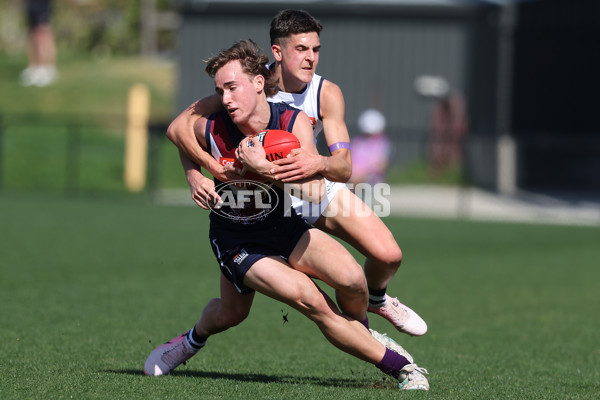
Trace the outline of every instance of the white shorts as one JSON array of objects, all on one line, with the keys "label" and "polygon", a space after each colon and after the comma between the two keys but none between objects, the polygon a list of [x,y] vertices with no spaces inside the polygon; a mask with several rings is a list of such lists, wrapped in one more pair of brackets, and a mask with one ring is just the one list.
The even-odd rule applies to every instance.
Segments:
[{"label": "white shorts", "polygon": [[332,200],[340,189],[346,187],[345,183],[337,182],[332,182],[325,179],[326,195],[321,203],[317,204],[304,201],[292,195],[292,206],[299,215],[309,224],[313,225],[317,220],[326,210]]}]

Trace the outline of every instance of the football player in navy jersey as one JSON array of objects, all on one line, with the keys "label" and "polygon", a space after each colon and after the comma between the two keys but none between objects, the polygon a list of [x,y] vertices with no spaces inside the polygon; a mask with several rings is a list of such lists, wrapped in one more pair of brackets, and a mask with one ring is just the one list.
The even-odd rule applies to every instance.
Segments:
[{"label": "football player in navy jersey", "polygon": [[[154,376],[167,374],[194,355],[206,344],[208,337],[223,331],[245,319],[249,312],[256,291],[289,305],[313,321],[329,341],[344,352],[375,365],[383,372],[398,379],[400,388],[428,390],[428,382],[424,375],[426,370],[417,366],[410,355],[399,346],[394,351],[382,344],[366,326],[367,285],[362,268],[339,242],[320,230],[313,228],[292,209],[286,214],[283,200],[270,203],[272,212],[247,220],[213,209],[210,215],[210,241],[221,270],[220,297],[211,300],[203,310],[200,320],[188,331],[153,350],[145,362],[144,374]],[[260,142],[253,135],[265,129],[282,129],[294,133],[307,152],[316,152],[310,122],[305,113],[284,104],[268,103],[266,95],[277,89],[265,62],[267,58],[253,41],[248,40],[237,43],[208,60],[206,70],[214,79],[216,91],[225,110],[200,118],[194,128],[198,142],[218,165],[230,171],[234,168],[231,164],[218,162],[222,158],[236,157],[250,170],[271,181],[276,181],[271,173],[274,164],[268,160]],[[311,193],[310,201],[319,202],[324,194],[323,177],[316,175],[295,184],[302,194]],[[236,190],[239,181],[214,177],[215,189],[224,186],[222,193]],[[336,297],[339,307],[311,279],[317,278],[337,290]],[[282,189],[274,188],[273,198],[286,195]]]},{"label": "football player in navy jersey", "polygon": [[[415,336],[424,335],[427,331],[427,324],[414,310],[387,294],[387,287],[401,264],[402,252],[392,233],[375,213],[345,186],[352,172],[348,131],[344,119],[345,108],[343,95],[338,85],[316,74],[321,46],[320,41],[321,24],[307,12],[300,10],[283,10],[276,15],[270,24],[271,48],[276,61],[270,67],[278,81],[279,91],[269,98],[274,101],[283,101],[305,111],[312,121],[315,137],[322,129],[330,152],[328,157],[302,149],[292,151],[291,156],[277,162],[271,173],[285,183],[319,174],[327,179],[326,184],[327,193],[320,204],[310,204],[297,200],[294,205],[298,213],[312,225],[344,240],[365,255],[364,272],[368,283],[369,297],[368,310],[389,320],[399,331]],[[199,118],[221,109],[218,96],[210,96],[194,103],[178,116],[169,126],[167,136],[179,148],[183,164],[203,166],[216,177],[224,171],[213,170],[205,164],[210,156],[198,145],[193,130]],[[188,167],[186,175],[194,201],[201,207],[206,208],[211,202],[218,201],[218,195],[203,178],[199,171]]]}]

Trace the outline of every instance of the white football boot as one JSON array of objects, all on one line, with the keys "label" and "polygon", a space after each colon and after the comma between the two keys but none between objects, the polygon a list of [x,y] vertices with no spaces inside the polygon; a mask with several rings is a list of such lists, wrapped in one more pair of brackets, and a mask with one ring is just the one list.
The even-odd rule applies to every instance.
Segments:
[{"label": "white football boot", "polygon": [[417,313],[405,305],[399,302],[397,298],[393,298],[386,294],[385,303],[380,307],[375,307],[369,306],[368,311],[379,315],[391,322],[399,331],[414,336],[423,336],[427,331],[427,324]]},{"label": "white football boot", "polygon": [[412,363],[403,367],[400,372],[399,381],[398,385],[400,390],[429,390],[429,384],[427,379],[424,375],[429,373],[425,368],[418,367],[417,364]]},{"label": "white football boot", "polygon": [[181,364],[184,363],[199,351],[191,348],[187,342],[186,337],[189,332],[186,332],[181,335],[161,345],[152,351],[145,362],[144,367],[144,374],[148,376],[158,376],[168,374]]}]

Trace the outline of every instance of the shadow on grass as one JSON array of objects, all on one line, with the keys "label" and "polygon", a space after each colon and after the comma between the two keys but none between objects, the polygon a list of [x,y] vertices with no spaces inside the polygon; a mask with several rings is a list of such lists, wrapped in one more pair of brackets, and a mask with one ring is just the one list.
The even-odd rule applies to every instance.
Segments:
[{"label": "shadow on grass", "polygon": [[[221,379],[244,382],[271,383],[318,385],[328,387],[361,388],[387,388],[392,384],[391,378],[383,376],[381,381],[374,381],[360,377],[344,379],[309,376],[271,375],[252,373],[234,373],[203,371],[174,371],[169,375],[175,377],[190,377],[210,379]],[[112,369],[110,370],[102,370],[98,372],[132,375],[143,375],[143,371],[135,369],[126,369],[116,370]]]}]

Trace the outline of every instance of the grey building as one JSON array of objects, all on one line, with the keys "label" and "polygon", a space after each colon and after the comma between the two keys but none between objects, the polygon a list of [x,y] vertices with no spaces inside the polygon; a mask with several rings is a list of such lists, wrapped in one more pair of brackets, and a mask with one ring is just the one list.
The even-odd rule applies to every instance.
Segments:
[{"label": "grey building", "polygon": [[[178,111],[214,90],[212,81],[204,72],[203,60],[238,40],[252,38],[270,55],[269,24],[276,11],[287,8],[306,9],[325,26],[321,34],[322,52],[317,73],[341,86],[346,104],[346,122],[352,136],[356,131],[356,119],[362,110],[373,107],[381,110],[388,119],[388,133],[394,141],[396,165],[405,165],[425,156],[434,100],[421,95],[415,89],[415,82],[422,76],[443,77],[450,87],[465,96],[469,118],[469,132],[464,144],[464,165],[467,178],[472,184],[510,193],[518,187],[534,187],[545,183],[547,160],[540,156],[540,143],[548,153],[548,137],[557,142],[564,140],[565,130],[578,129],[563,121],[565,128],[548,131],[548,117],[523,100],[528,93],[537,105],[548,101],[549,97],[535,85],[536,77],[524,76],[522,70],[531,73],[530,45],[541,49],[546,41],[537,35],[550,33],[560,21],[560,1],[529,1],[525,2],[440,0],[308,1],[179,0],[178,7],[182,20],[178,38],[179,86],[177,99]],[[569,171],[587,188],[591,177],[589,170],[598,164],[598,148],[594,146],[584,169]],[[575,0],[568,4],[583,13],[588,9],[598,11],[593,0]],[[589,19],[588,34],[598,33],[598,26]],[[543,20],[544,11],[557,14],[552,21]],[[598,71],[598,56],[589,55]],[[555,70],[546,64],[543,77]],[[585,129],[598,132],[598,124]],[[572,32],[580,28],[570,25]]]}]

